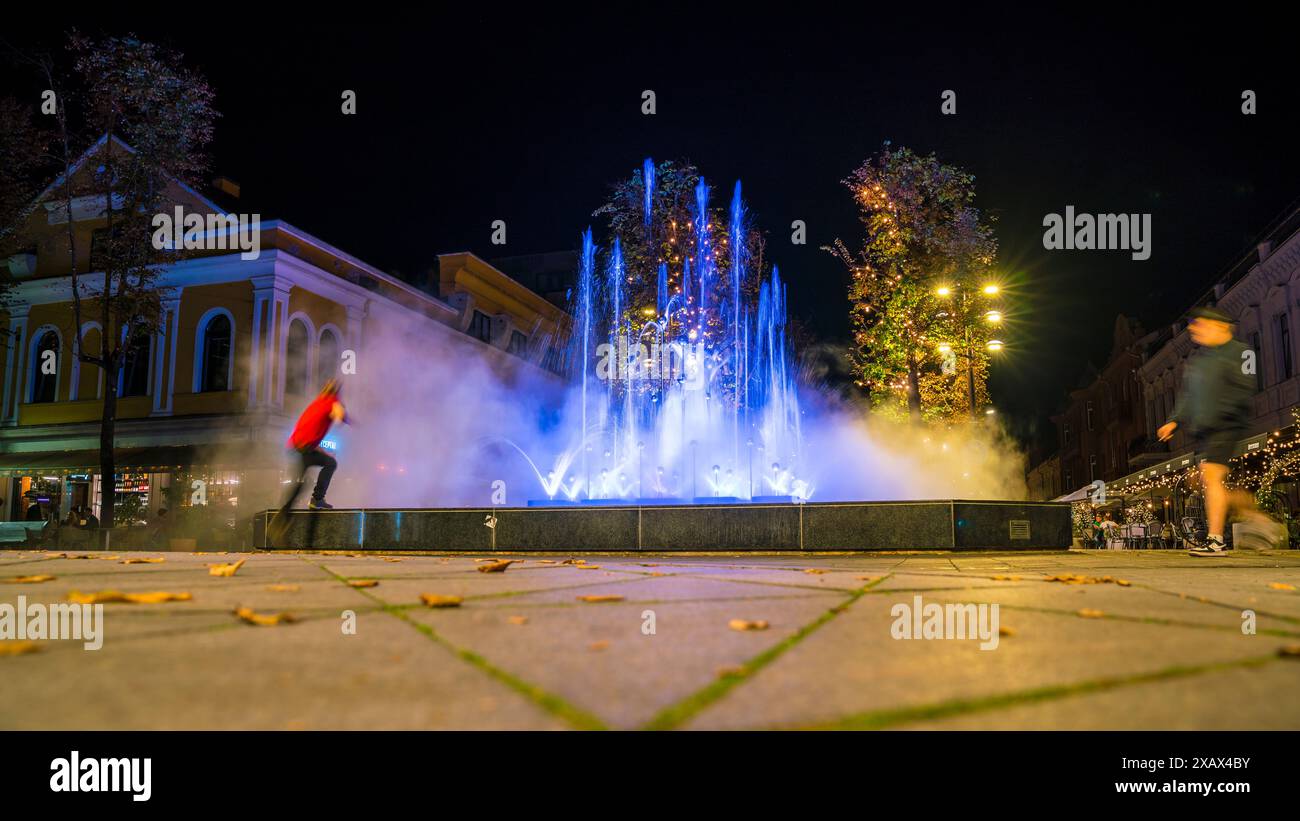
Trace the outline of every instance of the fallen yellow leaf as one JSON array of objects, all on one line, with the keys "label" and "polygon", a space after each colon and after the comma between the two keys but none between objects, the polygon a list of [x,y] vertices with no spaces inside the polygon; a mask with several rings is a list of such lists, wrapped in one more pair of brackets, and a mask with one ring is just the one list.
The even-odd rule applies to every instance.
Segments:
[{"label": "fallen yellow leaf", "polygon": [[296,584],[272,584],[267,587],[267,590],[273,592],[296,592],[300,590],[300,586]]},{"label": "fallen yellow leaf", "polygon": [[346,583],[351,587],[356,588],[368,588],[377,586],[380,583],[376,580],[364,580],[361,579],[357,580],[351,580]]},{"label": "fallen yellow leaf", "polygon": [[515,625],[524,625],[529,622],[529,618],[526,616],[521,616],[517,615],[508,617],[508,622]]},{"label": "fallen yellow leaf", "polygon": [[259,614],[247,607],[239,607],[233,613],[243,621],[259,626],[274,626],[284,623],[291,623],[296,620],[291,613]]},{"label": "fallen yellow leaf", "polygon": [[999,635],[1005,637],[1011,637],[1016,635],[1016,631],[1012,628],[1003,626],[999,628]]},{"label": "fallen yellow leaf", "polygon": [[28,576],[17,576],[4,579],[0,581],[4,583],[25,584],[29,584],[40,583],[55,580],[56,577],[52,575],[30,575]]},{"label": "fallen yellow leaf", "polygon": [[741,619],[731,619],[728,624],[730,629],[738,631],[767,630],[770,625],[766,620],[756,620],[752,621]]},{"label": "fallen yellow leaf", "polygon": [[424,593],[420,595],[420,599],[426,606],[434,608],[440,608],[459,607],[463,601],[463,597],[452,595],[444,595]]},{"label": "fallen yellow leaf", "polygon": [[402,560],[401,558],[391,557],[383,557],[383,560],[387,562],[401,562]]},{"label": "fallen yellow leaf", "polygon": [[593,651],[601,651],[607,649],[611,643],[607,640],[595,641],[589,645],[589,649]]},{"label": "fallen yellow leaf", "polygon": [[1103,611],[1089,608],[1083,608],[1076,612],[1080,617],[1087,618],[1100,618],[1105,615]]},{"label": "fallen yellow leaf", "polygon": [[586,595],[582,596],[577,596],[575,600],[591,603],[616,602],[624,600],[624,597],[620,595]]},{"label": "fallen yellow leaf", "polygon": [[32,641],[24,641],[6,640],[0,642],[0,657],[7,656],[14,656],[38,652],[42,649],[41,645]]},{"label": "fallen yellow leaf", "polygon": [[121,563],[126,564],[161,563],[165,561],[165,557],[133,557],[121,561]]},{"label": "fallen yellow leaf", "polygon": [[1269,584],[1268,587],[1272,589],[1286,591],[1292,591],[1296,590],[1296,586],[1285,583],[1274,582]]},{"label": "fallen yellow leaf", "polygon": [[809,574],[823,574],[831,572],[825,569],[815,568],[808,568],[803,570],[804,573]]},{"label": "fallen yellow leaf", "polygon": [[67,597],[69,601],[79,604],[118,603],[130,603],[145,604],[162,603],[174,601],[188,601],[192,599],[191,593],[185,592],[178,593],[166,592],[125,593],[110,590],[91,593],[70,592]]},{"label": "fallen yellow leaf", "polygon": [[149,604],[162,603],[176,601],[190,601],[192,598],[191,594],[187,592],[174,593],[158,591],[160,592],[132,593],[125,594],[125,599],[126,603]]},{"label": "fallen yellow leaf", "polygon": [[479,572],[486,573],[495,573],[504,572],[510,565],[514,563],[512,560],[502,560],[498,561],[494,561],[488,564],[481,564],[476,568]]},{"label": "fallen yellow leaf", "polygon": [[583,564],[577,566],[577,569],[586,570],[599,570],[602,568],[597,565],[591,565]]},{"label": "fallen yellow leaf", "polygon": [[1278,655],[1282,657],[1289,658],[1300,659],[1300,644],[1291,644],[1279,648]]},{"label": "fallen yellow leaf", "polygon": [[233,577],[245,563],[247,559],[241,559],[233,563],[225,564],[208,564],[209,575],[217,577]]}]

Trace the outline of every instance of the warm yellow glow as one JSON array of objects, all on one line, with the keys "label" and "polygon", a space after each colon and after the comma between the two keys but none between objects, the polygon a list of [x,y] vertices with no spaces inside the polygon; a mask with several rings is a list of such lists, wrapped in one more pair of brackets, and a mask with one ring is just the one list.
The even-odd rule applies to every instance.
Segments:
[{"label": "warm yellow glow", "polygon": [[1001,351],[1003,348],[1003,343],[999,340],[994,339],[988,341],[987,346],[988,350],[994,352]]},{"label": "warm yellow glow", "polygon": [[995,310],[991,310],[986,313],[985,317],[988,322],[996,324],[1001,322],[1002,318],[1001,312]]},{"label": "warm yellow glow", "polygon": [[987,295],[995,295],[999,293],[999,287],[994,284],[988,284],[983,287],[983,292]]},{"label": "warm yellow glow", "polygon": [[936,294],[941,297],[948,297],[951,293],[951,289],[947,286],[941,286],[936,289]]},{"label": "warm yellow glow", "polygon": [[952,350],[950,345],[947,343],[941,343],[938,347],[938,351],[941,353],[946,354]]}]

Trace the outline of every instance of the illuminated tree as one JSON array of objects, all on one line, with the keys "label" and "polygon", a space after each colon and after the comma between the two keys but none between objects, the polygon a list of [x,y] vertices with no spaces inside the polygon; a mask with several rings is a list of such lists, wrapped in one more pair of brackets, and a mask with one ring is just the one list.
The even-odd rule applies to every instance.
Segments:
[{"label": "illuminated tree", "polygon": [[[740,309],[750,311],[761,279],[769,273],[762,233],[752,225],[742,207],[739,225],[733,226],[731,204],[739,190],[710,183],[704,205],[705,231],[700,230],[702,179],[696,167],[686,161],[665,161],[653,164],[649,161],[629,178],[615,185],[609,200],[593,213],[609,221],[597,268],[606,276],[611,272],[615,238],[622,258],[622,275],[625,301],[621,308],[621,322],[632,336],[660,315],[670,295],[679,295],[685,310],[674,319],[702,326],[706,350],[712,353],[714,344],[724,344],[724,329],[735,326],[732,269],[737,260],[732,237],[740,236],[742,275],[740,286]],[[735,402],[735,380],[724,360],[721,386]],[[701,268],[710,271],[701,289]],[[660,294],[661,266],[666,292]],[[647,199],[647,176],[651,195]]]},{"label": "illuminated tree", "polygon": [[984,306],[979,301],[954,300],[939,294],[979,294],[991,275],[998,250],[991,229],[974,206],[974,176],[939,161],[933,154],[924,157],[904,147],[894,148],[887,142],[879,155],[868,160],[843,181],[857,201],[865,233],[861,250],[854,254],[840,239],[827,249],[850,268],[850,314],[853,337],[850,354],[856,380],[882,409],[905,412],[912,418],[951,418],[973,411],[967,396],[970,376],[975,378],[976,405],[986,400],[987,329],[974,320]]}]

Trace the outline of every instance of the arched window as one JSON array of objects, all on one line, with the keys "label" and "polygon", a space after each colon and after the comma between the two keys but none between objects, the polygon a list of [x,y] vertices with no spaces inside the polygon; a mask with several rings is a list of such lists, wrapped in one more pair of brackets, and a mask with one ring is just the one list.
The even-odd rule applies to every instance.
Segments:
[{"label": "arched window", "polygon": [[225,391],[232,388],[230,374],[232,358],[232,340],[233,332],[231,320],[225,313],[213,315],[208,321],[202,332],[202,340],[199,388],[200,392]]},{"label": "arched window", "polygon": [[332,329],[326,329],[322,331],[319,343],[317,359],[317,387],[323,386],[326,381],[337,376],[340,363],[341,347],[338,335]]},{"label": "arched window", "polygon": [[52,330],[47,330],[40,338],[34,350],[31,403],[47,403],[56,401],[59,364],[60,342],[58,334]]},{"label": "arched window", "polygon": [[151,336],[148,332],[141,332],[136,334],[126,349],[122,366],[120,395],[124,397],[143,396],[148,395],[150,366]]},{"label": "arched window", "polygon": [[290,321],[287,336],[285,366],[285,391],[287,396],[303,396],[307,393],[310,374],[309,347],[309,333],[305,323],[300,320]]}]

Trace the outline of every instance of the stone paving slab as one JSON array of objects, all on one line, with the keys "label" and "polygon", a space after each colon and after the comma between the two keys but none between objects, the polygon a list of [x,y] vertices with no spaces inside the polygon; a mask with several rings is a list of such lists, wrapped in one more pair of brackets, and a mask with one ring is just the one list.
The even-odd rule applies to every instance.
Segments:
[{"label": "stone paving slab", "polygon": [[[1300,642],[1300,593],[1268,585],[1300,583],[1300,553],[1284,551],[1203,561],[1175,551],[721,555],[620,554],[579,557],[598,570],[562,563],[570,556],[528,556],[502,573],[480,573],[476,559],[515,558],[508,555],[351,555],[308,553],[107,553],[117,560],[48,558],[45,551],[0,551],[0,603],[64,601],[69,590],[189,591],[193,601],[150,605],[107,604],[104,649],[88,652],[72,641],[45,641],[38,653],[0,657],[0,728],[516,728],[633,727],[740,728],[823,726],[868,727],[1058,727],[1296,728],[1300,701],[1291,697],[1300,664],[1276,654],[1281,645]],[[890,637],[893,604],[913,602],[913,589],[933,603],[999,603],[1001,623],[1013,631],[987,652],[970,640],[899,641]],[[298,616],[298,623],[273,627],[249,627],[231,613],[237,605]],[[1063,573],[1124,578],[1132,585],[1067,585],[1042,580]],[[418,601],[422,592],[463,595],[460,609],[428,609]],[[1258,611],[1258,628],[1280,633],[1242,636],[1239,616],[1246,607]],[[233,578],[211,577],[208,563],[248,561]],[[767,630],[733,631],[730,619],[767,620]],[[10,575],[55,574],[44,584],[5,583]],[[599,604],[577,602],[578,595],[620,595],[625,601]],[[343,611],[355,613],[358,635],[342,634]],[[163,557],[162,563],[121,564],[121,557]],[[378,586],[356,590],[345,579],[377,579]],[[654,613],[655,635],[642,633],[646,610]],[[1104,618],[1080,618],[1083,607],[1103,612]]]},{"label": "stone paving slab", "polygon": [[229,629],[191,632],[182,636],[118,642],[107,640],[103,649],[92,652],[67,647],[0,661],[22,664],[22,676],[6,676],[5,697],[0,703],[0,727],[7,729],[421,729],[545,729],[561,727],[562,723],[510,688],[466,664],[406,624],[385,614],[359,615],[356,635],[344,637],[336,617],[281,627],[233,626]]},{"label": "stone paving slab", "polygon": [[[411,611],[411,615],[458,647],[472,647],[490,663],[538,685],[599,718],[606,726],[631,730],[649,721],[656,713],[717,680],[720,675],[795,634],[800,627],[843,599],[827,593],[793,598],[734,601],[582,604],[571,607],[539,607],[514,599],[507,608],[481,609],[468,606],[457,609]],[[732,619],[769,621],[767,630],[735,631],[728,626]],[[653,610],[655,634],[643,634],[647,610]],[[511,616],[527,618],[526,624],[510,623]]]},{"label": "stone paving slab", "polygon": [[[1271,652],[1281,642],[1224,631],[1026,612],[1002,613],[1001,626],[1013,628],[1015,635],[1001,638],[995,650],[981,650],[976,640],[895,640],[890,632],[893,604],[912,601],[910,594],[884,593],[863,596],[840,616],[803,640],[721,701],[702,711],[688,726],[699,730],[830,724],[857,715],[1064,685],[1106,677],[1134,676],[1180,665],[1238,661]],[[816,665],[817,675],[808,675],[809,665]],[[781,704],[780,710],[769,709],[773,701]],[[1300,711],[1294,704],[1278,708]]]},{"label": "stone paving slab", "polygon": [[[1107,617],[1141,620],[1159,620],[1208,626],[1238,632],[1243,624],[1242,609],[1209,603],[1190,598],[1109,584],[1073,585],[1037,582],[1033,583],[1009,583],[999,588],[974,588],[966,590],[934,590],[923,593],[925,601],[988,603],[1000,603],[1004,620],[1018,610],[1034,609],[1071,613],[1086,609],[1099,611]],[[1300,639],[1300,623],[1270,617],[1256,612],[1257,627],[1286,632]]]},{"label": "stone paving slab", "polygon": [[942,720],[899,725],[906,729],[970,730],[1032,730],[1046,728],[1072,730],[1300,730],[1300,711],[1279,708],[1279,701],[1294,699],[1300,664],[1281,660],[1262,666],[1211,672],[1195,677],[1134,685],[1124,689],[1079,695],[1045,702],[961,715]]}]

